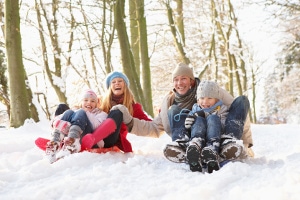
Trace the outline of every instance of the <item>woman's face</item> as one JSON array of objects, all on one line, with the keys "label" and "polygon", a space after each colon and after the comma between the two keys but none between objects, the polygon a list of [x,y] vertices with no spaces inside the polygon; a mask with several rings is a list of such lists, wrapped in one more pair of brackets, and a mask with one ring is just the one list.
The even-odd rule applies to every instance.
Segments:
[{"label": "woman's face", "polygon": [[173,80],[174,87],[177,92],[182,95],[187,93],[189,89],[190,89],[192,84],[192,80],[189,77],[185,76],[176,76]]},{"label": "woman's face", "polygon": [[111,85],[110,86],[112,90],[113,94],[117,96],[122,95],[124,94],[125,86],[126,83],[125,82],[122,78],[115,78],[111,81]]}]

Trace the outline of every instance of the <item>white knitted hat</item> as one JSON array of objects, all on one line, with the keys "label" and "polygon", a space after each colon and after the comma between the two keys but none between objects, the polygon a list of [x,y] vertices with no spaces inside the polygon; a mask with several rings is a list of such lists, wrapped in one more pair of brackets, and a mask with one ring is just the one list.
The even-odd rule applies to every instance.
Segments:
[{"label": "white knitted hat", "polygon": [[219,92],[219,87],[217,83],[213,81],[205,80],[204,81],[202,80],[199,84],[197,90],[197,100],[202,97],[207,97],[220,99]]}]

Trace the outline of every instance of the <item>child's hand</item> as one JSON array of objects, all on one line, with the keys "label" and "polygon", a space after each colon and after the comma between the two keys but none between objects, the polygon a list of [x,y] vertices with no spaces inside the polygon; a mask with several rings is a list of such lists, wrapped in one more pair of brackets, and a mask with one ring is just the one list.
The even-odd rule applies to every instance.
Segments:
[{"label": "child's hand", "polygon": [[90,112],[96,115],[102,112],[101,111],[99,108],[96,108],[94,109]]},{"label": "child's hand", "polygon": [[185,127],[186,129],[190,129],[194,122],[196,117],[193,115],[188,115],[185,120]]},{"label": "child's hand", "polygon": [[193,114],[198,117],[199,116],[205,118],[206,117],[206,113],[202,110],[198,111]]}]

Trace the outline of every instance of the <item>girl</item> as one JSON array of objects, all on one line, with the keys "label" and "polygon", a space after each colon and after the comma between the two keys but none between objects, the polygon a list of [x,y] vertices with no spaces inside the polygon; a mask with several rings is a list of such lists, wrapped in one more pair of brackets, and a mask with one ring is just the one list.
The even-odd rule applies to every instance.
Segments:
[{"label": "girl", "polygon": [[[90,89],[84,91],[82,96],[80,105],[80,109],[74,111],[70,109],[66,111],[62,114],[55,117],[52,125],[54,129],[52,135],[52,139],[47,143],[46,150],[46,155],[51,163],[55,162],[56,160],[65,156],[69,154],[75,153],[80,151],[81,147],[80,142],[80,138],[86,134],[92,132],[107,118],[107,114],[100,109],[96,107],[98,102],[98,98],[94,91]],[[62,146],[61,150],[60,148],[61,144]],[[60,143],[63,141],[63,144]]]}]

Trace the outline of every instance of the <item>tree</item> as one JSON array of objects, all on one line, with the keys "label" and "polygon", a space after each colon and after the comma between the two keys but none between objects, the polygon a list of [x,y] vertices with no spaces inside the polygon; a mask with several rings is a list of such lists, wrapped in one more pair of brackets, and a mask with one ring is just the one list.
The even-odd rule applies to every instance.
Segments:
[{"label": "tree", "polygon": [[19,127],[23,125],[25,120],[31,118],[27,90],[27,86],[25,82],[26,78],[25,72],[22,59],[22,48],[21,43],[20,24],[19,7],[18,0],[5,0],[5,42],[7,59],[10,96],[10,103],[11,107],[10,118],[10,127]]},{"label": "tree", "polygon": [[150,59],[149,57],[148,50],[148,42],[147,25],[146,18],[144,12],[144,0],[135,0],[136,6],[137,19],[139,40],[139,46],[141,61],[142,68],[141,73],[141,77],[143,92],[146,96],[145,97],[144,109],[149,115],[153,116],[152,92],[151,81]]},{"label": "tree", "polygon": [[[184,31],[182,26],[183,22],[181,19],[177,20],[177,21],[181,22],[179,23],[179,27],[178,29],[173,16],[173,10],[170,5],[170,0],[167,0],[165,4],[167,9],[167,15],[169,23],[169,25],[173,38],[174,43],[177,50],[179,54],[180,60],[180,62],[185,62],[183,63],[189,64],[190,63],[190,59],[186,56],[186,53],[184,49],[184,35]],[[182,14],[182,8],[182,4],[178,4],[177,6],[181,6],[181,7],[178,7],[177,12],[181,12],[179,15],[180,17]],[[176,31],[179,29],[181,31]]]},{"label": "tree", "polygon": [[135,68],[135,65],[127,33],[125,21],[124,23],[124,0],[116,0],[114,7],[114,17],[120,48],[121,54],[122,64],[124,71],[124,72],[128,77],[130,81],[131,82],[130,87],[134,95],[135,99],[139,102],[145,107],[145,99],[144,94],[141,87],[140,81],[138,77],[139,77]]},{"label": "tree", "polygon": [[8,115],[10,115],[10,103],[8,91],[8,83],[6,75],[7,68],[4,62],[5,56],[3,51],[1,49],[0,52],[0,102],[4,104],[6,106]]}]

